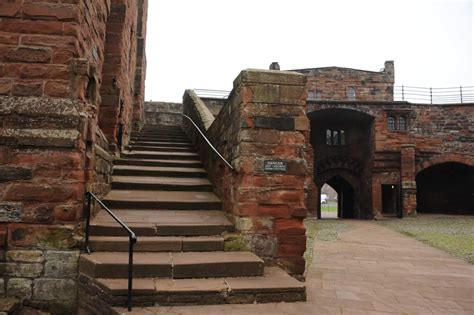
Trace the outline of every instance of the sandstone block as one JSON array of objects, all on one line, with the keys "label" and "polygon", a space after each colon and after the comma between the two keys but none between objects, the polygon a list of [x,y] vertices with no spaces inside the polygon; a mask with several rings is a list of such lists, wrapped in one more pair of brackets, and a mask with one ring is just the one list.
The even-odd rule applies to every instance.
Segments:
[{"label": "sandstone block", "polygon": [[34,34],[62,35],[62,31],[63,25],[61,22],[53,21],[39,21],[12,19],[4,19],[2,22],[2,31],[8,32]]},{"label": "sandstone block", "polygon": [[9,250],[6,255],[8,261],[17,262],[38,263],[42,263],[44,260],[44,256],[42,251],[34,250]]},{"label": "sandstone block", "polygon": [[236,218],[235,219],[235,226],[238,231],[249,231],[253,229],[253,223],[251,218],[247,217],[238,217]]},{"label": "sandstone block", "polygon": [[23,211],[23,204],[19,202],[0,202],[0,222],[20,222],[22,217]]},{"label": "sandstone block", "polygon": [[44,92],[46,96],[55,97],[59,97],[64,98],[68,97],[70,93],[69,82],[67,81],[47,81],[44,88]]},{"label": "sandstone block", "polygon": [[0,17],[13,17],[17,16],[20,12],[22,1],[18,0],[14,0],[16,1],[11,1],[7,2],[3,1],[0,4]]},{"label": "sandstone block", "polygon": [[36,183],[16,183],[9,185],[5,191],[4,200],[31,202],[59,202],[71,199],[78,199],[78,194],[74,186],[66,185],[58,186],[60,185],[52,185]]},{"label": "sandstone block", "polygon": [[75,277],[78,271],[78,267],[79,251],[46,251],[46,260],[44,273],[45,277],[56,277],[60,278],[71,277]]},{"label": "sandstone block", "polygon": [[274,230],[277,235],[283,234],[290,235],[304,235],[306,230],[303,223],[303,220],[297,219],[278,219],[276,220],[275,221],[275,228]]},{"label": "sandstone block", "polygon": [[11,80],[5,79],[0,79],[0,95],[6,95],[10,93],[12,88],[12,84]]},{"label": "sandstone block", "polygon": [[32,178],[32,170],[28,168],[16,166],[0,166],[0,182],[3,182],[15,180],[28,180]]},{"label": "sandstone block", "polygon": [[253,98],[253,102],[258,103],[277,103],[279,102],[280,94],[280,88],[278,85],[262,84],[260,85],[252,86],[253,94],[252,92]]},{"label": "sandstone block", "polygon": [[253,119],[253,124],[254,128],[263,128],[280,130],[285,131],[290,130],[294,130],[294,118],[290,117],[268,117],[258,116]]},{"label": "sandstone block", "polygon": [[39,2],[40,3],[34,2],[36,3],[24,3],[22,11],[24,16],[34,19],[46,20],[79,21],[79,10],[76,5]]},{"label": "sandstone block", "polygon": [[43,265],[40,263],[8,263],[6,264],[7,274],[12,277],[30,278],[34,278],[39,277],[42,273],[43,269]]},{"label": "sandstone block", "polygon": [[32,298],[35,300],[54,301],[74,300],[76,296],[77,285],[75,281],[70,279],[51,279],[42,278],[34,280],[34,285],[33,294]]},{"label": "sandstone block", "polygon": [[73,226],[61,226],[41,225],[37,224],[33,225],[23,224],[11,224],[9,231],[9,245],[19,247],[35,247],[49,249],[66,249],[73,248],[77,243],[73,236]]},{"label": "sandstone block", "polygon": [[273,235],[249,234],[243,236],[244,237],[254,253],[260,257],[272,257],[275,255],[277,247],[277,238]]},{"label": "sandstone block", "polygon": [[0,278],[0,296],[4,295],[5,293],[5,282],[3,278]]},{"label": "sandstone block", "polygon": [[7,283],[7,295],[9,296],[16,297],[23,300],[24,299],[31,299],[32,293],[32,280],[23,278],[10,278]]},{"label": "sandstone block", "polygon": [[282,71],[260,70],[252,69],[248,69],[242,71],[239,75],[234,81],[234,87],[236,87],[242,83],[252,83],[276,84],[283,85],[299,85],[306,86],[306,76],[302,74],[295,73],[295,72]]},{"label": "sandstone block", "polygon": [[40,82],[19,82],[17,83],[13,83],[12,90],[12,94],[15,96],[41,96],[43,92],[43,84]]},{"label": "sandstone block", "polygon": [[50,61],[52,54],[51,49],[47,48],[20,47],[19,47],[7,53],[6,57],[7,61],[14,62],[20,62],[45,63]]}]

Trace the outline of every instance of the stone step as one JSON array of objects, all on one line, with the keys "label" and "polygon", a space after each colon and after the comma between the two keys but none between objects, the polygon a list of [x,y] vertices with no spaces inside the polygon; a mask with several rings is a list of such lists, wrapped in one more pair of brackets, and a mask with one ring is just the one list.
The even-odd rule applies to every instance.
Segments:
[{"label": "stone step", "polygon": [[132,146],[138,145],[151,146],[170,147],[191,147],[192,149],[192,144],[189,142],[169,142],[149,141],[132,141],[128,144]]},{"label": "stone step", "polygon": [[181,167],[202,168],[202,163],[198,160],[176,160],[154,159],[145,159],[122,158],[114,160],[114,165],[125,165],[148,166],[153,166],[174,167]]},{"label": "stone step", "polygon": [[119,165],[113,165],[113,175],[134,176],[154,176],[177,177],[197,177],[204,178],[207,176],[207,172],[202,168],[192,168],[188,167],[184,168],[180,167],[172,167],[150,166]]},{"label": "stone step", "polygon": [[[222,211],[210,210],[179,210],[175,211],[171,210],[141,210],[135,209],[131,210],[127,209],[113,209],[114,214],[124,222],[139,236],[213,236],[220,235],[225,232],[233,232],[234,226],[225,215]],[[105,211],[101,210],[91,223],[90,230],[90,234],[96,236],[127,236],[125,230]]]},{"label": "stone step", "polygon": [[164,136],[181,136],[186,137],[186,134],[182,131],[143,131],[145,132],[136,133],[132,133],[131,136],[141,137],[142,136],[159,136],[157,135]]},{"label": "stone step", "polygon": [[121,156],[124,158],[135,158],[152,159],[175,160],[199,160],[199,156],[197,153],[181,152],[169,152],[147,151],[134,151],[132,152],[128,151],[124,151]]},{"label": "stone step", "polygon": [[[189,237],[167,236],[140,236],[134,247],[134,251],[139,252],[184,252],[195,251],[199,252],[214,251],[224,251],[224,238],[221,236],[195,236]],[[129,238],[125,236],[90,236],[90,249],[95,252],[101,251],[106,252],[128,252],[129,248]]]},{"label": "stone step", "polygon": [[[140,305],[158,304],[162,306],[183,305],[249,303],[247,304],[260,303],[293,302],[306,300],[306,289],[304,284],[293,278],[277,267],[265,268],[264,276],[252,277],[232,277],[201,279],[167,279],[145,278],[134,280],[133,285],[134,303],[134,314],[148,314],[146,309],[141,309]],[[126,279],[95,279],[91,285],[100,288],[108,297],[115,297],[115,306],[122,306],[114,308],[114,314],[127,314],[126,309],[122,308],[126,298],[128,284]]]},{"label": "stone step", "polygon": [[126,189],[149,190],[181,191],[212,191],[213,187],[209,180],[205,178],[193,177],[169,177],[147,176],[112,176],[112,189]]},{"label": "stone step", "polygon": [[151,133],[147,134],[133,134],[132,133],[131,138],[162,138],[179,139],[183,139],[188,140],[188,138],[186,134],[182,133],[173,133],[175,134],[169,133]]},{"label": "stone step", "polygon": [[195,150],[192,146],[186,147],[178,147],[160,146],[140,145],[128,145],[124,147],[130,151],[152,151],[173,152],[195,152]]},{"label": "stone step", "polygon": [[[164,253],[150,252],[139,252],[135,253],[133,258],[134,268],[133,270],[134,278],[146,278],[150,277],[180,279],[189,278],[230,277],[238,277],[259,276],[263,276],[264,263],[262,259],[250,252],[219,252],[181,252],[177,253],[171,252]],[[122,278],[127,278],[128,272],[128,252],[92,252],[94,253],[81,255],[80,260],[80,273],[96,278],[109,278],[113,279]]]}]

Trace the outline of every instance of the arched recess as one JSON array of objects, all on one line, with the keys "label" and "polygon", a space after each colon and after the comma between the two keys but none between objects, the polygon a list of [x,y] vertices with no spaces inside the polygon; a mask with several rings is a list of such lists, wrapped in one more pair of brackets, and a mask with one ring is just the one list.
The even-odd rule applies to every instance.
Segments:
[{"label": "arched recess", "polygon": [[[325,169],[327,170],[320,169],[315,182],[320,191],[325,183],[329,185],[338,193],[338,218],[358,218],[363,217],[360,208],[360,199],[361,175],[353,170],[337,167],[339,168]],[[321,218],[321,203],[319,199],[317,210],[317,214],[318,218]],[[341,197],[346,198],[341,205],[340,201]]]},{"label": "arched recess", "polygon": [[[325,183],[330,183],[332,178],[337,176],[343,179],[338,183],[332,183],[337,187],[344,187],[353,194],[352,202],[345,202],[352,205],[351,211],[345,210],[346,214],[351,213],[350,217],[356,218],[367,218],[372,216],[372,197],[371,193],[372,177],[371,173],[374,147],[374,117],[365,113],[356,110],[337,108],[319,109],[308,114],[311,125],[310,141],[314,151],[315,165],[314,181],[320,190]],[[319,199],[317,205],[317,216],[321,218],[321,205]],[[349,217],[345,215],[341,217]]]},{"label": "arched recess", "polygon": [[417,212],[424,213],[464,214],[474,214],[474,166],[462,163],[449,161],[429,166],[418,173],[416,177],[417,191]]}]

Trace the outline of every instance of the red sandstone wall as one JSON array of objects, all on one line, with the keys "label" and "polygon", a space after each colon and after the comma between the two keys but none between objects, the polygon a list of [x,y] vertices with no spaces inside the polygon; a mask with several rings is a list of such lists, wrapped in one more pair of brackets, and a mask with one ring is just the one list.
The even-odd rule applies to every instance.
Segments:
[{"label": "red sandstone wall", "polygon": [[351,87],[355,88],[355,99],[358,101],[393,101],[394,67],[393,61],[386,61],[384,70],[380,72],[367,71],[347,68],[333,67],[329,67],[310,69],[293,70],[304,74],[308,77],[307,84],[308,94],[311,94],[311,90],[320,92],[321,100],[348,100],[348,88]]},{"label": "red sandstone wall", "polygon": [[[305,266],[303,255],[306,248],[305,228],[303,222],[308,209],[306,202],[309,193],[315,193],[311,183],[312,166],[311,149],[308,144],[309,140],[309,124],[305,112],[305,77],[294,73],[274,71],[247,70],[242,72],[234,82],[234,88],[228,100],[214,120],[212,113],[208,110],[197,110],[199,100],[192,91],[186,93],[183,99],[184,113],[194,118],[216,147],[235,167],[235,171],[230,170],[208,147],[185,120],[183,125],[187,133],[198,145],[202,159],[217,190],[216,192],[222,199],[225,209],[233,218],[237,229],[249,243],[253,251],[270,263],[278,263],[291,273],[297,275],[303,274]],[[280,173],[271,173],[263,171],[265,160],[283,160],[288,162],[288,171]],[[211,119],[207,124],[205,119]]]},{"label": "red sandstone wall", "polygon": [[[117,70],[119,94],[123,99],[125,134],[131,124],[133,103],[143,101],[143,88],[134,93],[137,36],[135,32],[138,12],[136,1],[60,0],[31,1],[27,0],[0,1],[0,275],[0,292],[15,297],[33,307],[46,309],[56,313],[75,313],[77,263],[84,202],[84,192],[88,190],[103,195],[109,190],[112,157],[109,152],[109,143],[97,124],[101,100],[100,89],[112,80],[102,75],[112,67]],[[111,57],[112,46],[106,47],[106,30],[110,33],[109,42],[116,43],[113,32],[115,20],[125,20],[123,36],[119,41],[120,61]],[[143,27],[146,21],[146,1],[143,1],[141,22]],[[140,72],[144,74],[146,64],[142,61]],[[116,9],[111,15],[111,1]],[[143,42],[145,34],[143,30],[140,35]]]},{"label": "red sandstone wall", "polygon": [[[370,189],[372,197],[372,204],[366,209],[376,216],[380,214],[382,207],[381,184],[400,185],[402,192],[402,202],[404,215],[414,214],[416,210],[416,186],[415,177],[418,172],[431,165],[450,161],[463,163],[469,165],[474,165],[474,146],[472,142],[472,128],[474,121],[472,113],[474,104],[435,105],[413,104],[402,102],[384,102],[378,103],[325,102],[308,102],[307,113],[315,113],[319,110],[326,109],[346,109],[366,113],[374,118],[374,135],[373,144],[367,142],[367,146],[374,145],[374,153],[372,165],[368,165],[372,171],[372,183]],[[389,131],[387,125],[387,118],[390,116],[396,117],[401,116],[406,117],[408,126],[406,131],[397,130]],[[316,153],[324,154],[324,147],[318,147]],[[357,152],[354,152],[353,156],[357,156]],[[351,155],[351,152],[342,153]]]},{"label": "red sandstone wall", "polygon": [[[130,132],[133,112],[134,96],[135,75],[137,63],[137,26],[138,22],[137,17],[138,12],[137,1],[133,0],[111,0],[111,11],[107,20],[105,50],[105,57],[104,66],[102,70],[102,84],[100,90],[101,98],[102,98],[99,110],[99,125],[111,144],[122,141],[126,143]],[[122,128],[123,137],[120,133],[119,128]]]}]

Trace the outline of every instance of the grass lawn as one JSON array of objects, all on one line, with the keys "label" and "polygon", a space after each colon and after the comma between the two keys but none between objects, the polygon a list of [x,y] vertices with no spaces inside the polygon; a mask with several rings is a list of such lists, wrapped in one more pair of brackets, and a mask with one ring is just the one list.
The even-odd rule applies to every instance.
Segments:
[{"label": "grass lawn", "polygon": [[307,241],[306,246],[306,251],[304,255],[306,262],[306,268],[311,264],[313,257],[313,251],[314,243],[315,239],[322,241],[334,241],[339,239],[339,232],[345,231],[349,229],[348,225],[341,220],[333,219],[323,219],[317,220],[313,218],[309,218],[305,220]]},{"label": "grass lawn", "polygon": [[381,220],[376,222],[405,235],[412,237],[425,243],[445,251],[452,255],[463,259],[474,265],[474,216],[462,216],[420,214],[415,218],[410,218],[401,220],[397,219],[391,220]]},{"label": "grass lawn", "polygon": [[322,204],[321,207],[321,211],[324,212],[337,212],[337,204],[328,203],[326,204]]}]

